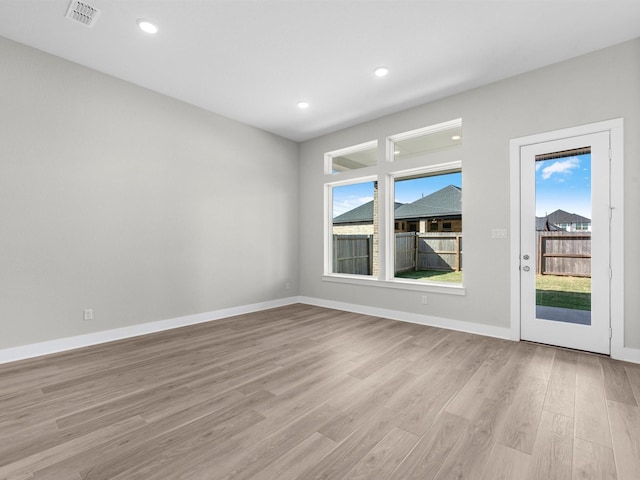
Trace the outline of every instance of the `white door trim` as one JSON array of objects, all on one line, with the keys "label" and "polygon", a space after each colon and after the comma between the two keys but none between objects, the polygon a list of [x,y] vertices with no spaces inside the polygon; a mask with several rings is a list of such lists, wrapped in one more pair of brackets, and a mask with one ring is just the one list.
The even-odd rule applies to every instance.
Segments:
[{"label": "white door trim", "polygon": [[609,131],[611,156],[610,169],[611,194],[610,204],[612,208],[610,248],[612,276],[610,285],[611,358],[624,358],[624,226],[623,119],[619,118],[585,125],[513,139],[510,142],[510,244],[511,336],[511,340],[520,340],[521,334],[520,317],[521,313],[520,296],[520,206],[520,150],[524,146],[578,136]]}]

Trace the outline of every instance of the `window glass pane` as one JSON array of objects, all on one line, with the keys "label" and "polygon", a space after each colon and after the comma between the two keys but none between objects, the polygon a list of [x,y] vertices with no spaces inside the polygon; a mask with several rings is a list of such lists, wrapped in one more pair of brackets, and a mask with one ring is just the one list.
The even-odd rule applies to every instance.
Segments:
[{"label": "window glass pane", "polygon": [[397,139],[393,140],[393,148],[394,160],[398,160],[418,157],[430,153],[447,149],[458,146],[462,144],[462,123],[433,131],[428,130],[424,133],[406,138]]},{"label": "window glass pane", "polygon": [[396,225],[407,227],[395,230],[395,278],[412,279],[429,282],[439,282],[462,283],[462,217],[461,200],[462,196],[461,179],[462,175],[460,171],[440,173],[395,180],[395,191],[396,203],[394,215]]},{"label": "window glass pane", "polygon": [[370,181],[342,186],[332,187],[332,255],[332,273],[359,275],[377,275],[378,232],[377,182]]},{"label": "window glass pane", "polygon": [[338,173],[377,165],[377,143],[375,142],[362,148],[357,147],[353,150],[333,152],[327,155],[330,160],[330,169],[331,173]]}]

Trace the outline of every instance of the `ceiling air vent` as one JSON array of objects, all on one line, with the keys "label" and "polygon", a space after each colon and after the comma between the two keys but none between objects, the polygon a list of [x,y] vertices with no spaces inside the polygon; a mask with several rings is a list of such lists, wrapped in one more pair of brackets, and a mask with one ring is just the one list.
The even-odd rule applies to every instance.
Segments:
[{"label": "ceiling air vent", "polygon": [[66,17],[82,24],[90,28],[94,26],[102,11],[84,2],[76,0],[72,0],[67,12]]}]

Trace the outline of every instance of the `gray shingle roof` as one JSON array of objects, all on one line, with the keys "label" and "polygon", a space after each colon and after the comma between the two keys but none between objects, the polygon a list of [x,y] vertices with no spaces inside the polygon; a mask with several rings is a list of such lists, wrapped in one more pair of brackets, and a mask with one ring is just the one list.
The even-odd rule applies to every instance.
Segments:
[{"label": "gray shingle roof", "polygon": [[[398,219],[445,217],[457,216],[461,215],[461,188],[453,185],[449,185],[429,195],[407,204],[395,202],[395,218]],[[373,222],[373,200],[344,213],[333,219],[334,224],[356,223],[359,222],[364,223]]]},{"label": "gray shingle roof", "polygon": [[548,221],[548,217],[536,217],[536,231],[558,231],[561,229],[552,223]]},{"label": "gray shingle roof", "polygon": [[569,213],[563,210],[558,209],[547,216],[549,222],[556,225],[560,224],[579,223],[589,223],[592,221],[590,219],[574,213]]},{"label": "gray shingle roof", "polygon": [[453,185],[449,185],[429,195],[419,199],[411,203],[403,205],[396,210],[395,217],[397,219],[419,218],[430,217],[448,217],[461,215],[461,188]]},{"label": "gray shingle roof", "polygon": [[[342,214],[333,219],[333,224],[356,223],[356,222],[367,223],[373,223],[373,200],[368,202]],[[395,202],[395,209],[398,209],[403,203]]]}]

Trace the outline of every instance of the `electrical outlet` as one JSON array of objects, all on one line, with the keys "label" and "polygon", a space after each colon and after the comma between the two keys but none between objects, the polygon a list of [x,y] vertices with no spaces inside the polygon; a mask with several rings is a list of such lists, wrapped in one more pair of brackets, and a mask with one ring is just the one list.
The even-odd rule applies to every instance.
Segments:
[{"label": "electrical outlet", "polygon": [[83,312],[83,317],[85,321],[93,320],[93,309],[89,308],[90,309],[84,309]]},{"label": "electrical outlet", "polygon": [[426,295],[422,295],[421,298],[421,304],[425,305],[429,302],[427,302],[427,297]]}]

